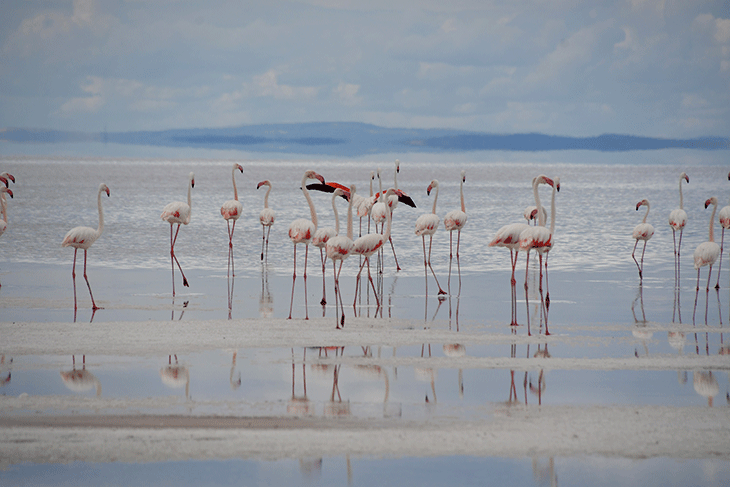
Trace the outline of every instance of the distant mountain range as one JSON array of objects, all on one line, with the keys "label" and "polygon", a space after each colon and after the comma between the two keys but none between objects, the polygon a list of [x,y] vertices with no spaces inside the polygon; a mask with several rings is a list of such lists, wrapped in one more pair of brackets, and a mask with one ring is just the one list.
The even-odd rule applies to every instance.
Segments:
[{"label": "distant mountain range", "polygon": [[536,133],[500,134],[441,129],[414,129],[386,128],[357,122],[322,122],[320,123],[268,124],[206,129],[176,129],[160,131],[108,132],[93,133],[37,129],[8,128],[0,129],[0,141],[27,143],[49,143],[98,142],[131,145],[236,150],[275,153],[289,153],[351,157],[373,154],[399,152],[438,153],[480,151],[533,151],[588,150],[606,152],[670,149],[730,150],[730,137],[702,137],[690,139],[674,139],[612,134],[584,137],[559,136]]}]

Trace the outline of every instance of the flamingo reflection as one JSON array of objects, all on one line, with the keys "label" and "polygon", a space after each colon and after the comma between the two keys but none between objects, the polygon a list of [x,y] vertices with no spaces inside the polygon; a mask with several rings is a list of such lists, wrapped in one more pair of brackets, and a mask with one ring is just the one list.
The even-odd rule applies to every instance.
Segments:
[{"label": "flamingo reflection", "polygon": [[76,369],[75,356],[72,356],[73,369],[70,371],[61,371],[60,374],[62,381],[67,388],[75,392],[85,392],[95,388],[97,397],[101,396],[102,389],[100,381],[90,372],[86,370],[85,359],[85,354],[82,357],[82,367],[80,370]]},{"label": "flamingo reflection", "polygon": [[[538,405],[542,405],[542,396],[546,388],[545,369],[541,367],[538,374],[537,385],[534,384],[531,376],[528,382],[530,392],[538,397]],[[547,343],[541,345],[538,344],[538,349],[533,356],[533,358],[547,359],[551,357],[549,352]]]},{"label": "flamingo reflection", "polygon": [[259,313],[261,318],[268,318],[272,317],[274,312],[273,297],[269,289],[268,276],[268,267],[266,264],[262,264],[261,269],[261,292],[259,302]]},{"label": "flamingo reflection", "polygon": [[532,463],[533,477],[538,485],[550,485],[550,487],[556,487],[558,486],[554,457],[549,457],[547,465],[541,465],[541,464],[538,458],[533,458]]},{"label": "flamingo reflection", "polygon": [[[466,356],[466,350],[464,345],[455,343],[456,344],[444,344],[442,348],[445,356],[452,358],[460,358]],[[464,396],[463,369],[459,368],[458,373],[458,386],[459,396],[462,400]]]},{"label": "flamingo reflection", "polygon": [[237,371],[237,363],[236,365],[237,357],[237,351],[234,351],[232,357],[232,362],[229,377],[229,382],[232,390],[236,390],[240,387],[242,382],[241,375],[240,371]]},{"label": "flamingo reflection", "polygon": [[296,416],[310,416],[314,414],[314,407],[310,402],[307,395],[306,376],[306,348],[303,350],[302,369],[303,395],[296,395],[296,364],[294,354],[294,348],[291,349],[292,357],[292,392],[291,397],[287,406],[287,413]]},{"label": "flamingo reflection", "polygon": [[707,398],[708,407],[712,407],[714,398],[719,392],[719,385],[712,372],[713,371],[695,371],[693,374],[693,383],[695,391],[700,395]]},{"label": "flamingo reflection", "polygon": [[[420,382],[430,382],[432,398],[430,400],[427,392],[425,396],[425,403],[430,405],[431,404],[437,404],[437,397],[435,387],[435,382],[437,375],[436,369],[429,367],[414,367],[415,379]],[[426,358],[426,350],[428,354],[427,358],[431,358],[431,345],[422,344],[421,358]]]},{"label": "flamingo reflection", "polygon": [[[11,357],[7,363],[6,362],[5,354],[0,357],[0,378],[0,387],[5,386],[9,384],[11,380],[11,371],[13,360]],[[7,370],[7,376],[1,377],[5,375],[5,370]]]},{"label": "flamingo reflection", "polygon": [[[184,387],[186,400],[190,398],[190,376],[188,367],[178,363],[177,355],[169,355],[168,358],[168,365],[164,366],[160,369],[160,377],[163,384],[170,388],[176,389]],[[174,356],[175,360],[173,365],[172,358]]]}]

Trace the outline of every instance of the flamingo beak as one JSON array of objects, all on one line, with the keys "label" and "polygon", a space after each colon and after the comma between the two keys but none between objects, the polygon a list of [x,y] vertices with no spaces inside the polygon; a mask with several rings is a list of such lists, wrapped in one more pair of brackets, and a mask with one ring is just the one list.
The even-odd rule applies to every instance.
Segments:
[{"label": "flamingo beak", "polygon": [[315,173],[314,177],[319,180],[322,184],[325,184],[325,180],[322,175],[316,174]]},{"label": "flamingo beak", "polygon": [[711,199],[707,199],[704,206],[705,208],[705,209],[712,204],[712,203]]},{"label": "flamingo beak", "polygon": [[6,189],[8,190],[6,191],[8,195],[12,198],[13,198],[13,193],[10,189]]},{"label": "flamingo beak", "polygon": [[195,186],[195,182],[194,178],[191,182],[191,187],[194,187]]},{"label": "flamingo beak", "polygon": [[556,189],[559,193],[560,191],[560,183],[558,183],[556,187]]},{"label": "flamingo beak", "polygon": [[532,211],[530,215],[530,219],[535,219],[537,216],[538,210],[536,209]]},{"label": "flamingo beak", "polygon": [[638,202],[640,203],[637,203],[636,208],[637,212],[642,204],[642,202]]},{"label": "flamingo beak", "polygon": [[2,182],[6,187],[6,189],[9,185],[8,180],[6,178],[2,177],[0,177],[0,182]]},{"label": "flamingo beak", "polygon": [[109,198],[110,196],[110,191],[108,187],[106,187],[106,193]]},{"label": "flamingo beak", "polygon": [[243,172],[243,167],[239,164],[237,167],[238,171],[239,169],[242,174]]},{"label": "flamingo beak", "polygon": [[432,189],[432,187],[430,184],[427,189],[427,195],[429,195],[430,197],[430,193]]},{"label": "flamingo beak", "polygon": [[[689,178],[685,173],[685,179],[688,184],[689,182]],[[727,179],[730,179],[730,175],[729,173],[729,178]]]}]

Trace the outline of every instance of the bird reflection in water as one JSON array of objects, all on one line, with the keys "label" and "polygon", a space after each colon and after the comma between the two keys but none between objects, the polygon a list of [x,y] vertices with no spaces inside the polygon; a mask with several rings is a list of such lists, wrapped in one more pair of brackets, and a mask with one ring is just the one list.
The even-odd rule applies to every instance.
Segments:
[{"label": "bird reflection in water", "polygon": [[693,383],[695,391],[700,395],[706,398],[707,400],[708,407],[712,407],[714,398],[719,392],[719,385],[712,372],[713,371],[695,371],[693,374]]},{"label": "bird reflection in water", "polygon": [[541,464],[540,460],[536,457],[532,459],[532,466],[533,476],[537,485],[548,485],[551,487],[557,487],[558,484],[554,457],[548,457],[547,465]]},{"label": "bird reflection in water", "polygon": [[[92,307],[89,323],[93,323],[93,320],[95,316],[95,313],[99,310],[97,309],[102,309],[104,308],[93,309]],[[75,307],[74,311],[73,322],[76,323],[77,321],[77,311],[78,311]]]},{"label": "bird reflection in water", "polygon": [[[172,389],[185,388],[185,398],[190,399],[190,376],[188,367],[178,363],[177,355],[169,355],[168,358],[168,364],[160,369],[160,377],[163,384]],[[174,356],[175,360],[173,365],[172,358]]]},{"label": "bird reflection in water", "polygon": [[[6,385],[10,384],[11,380],[11,371],[13,360],[11,357],[7,362],[4,354],[0,358],[0,387],[6,386]],[[7,376],[5,374],[7,370]]]},{"label": "bird reflection in water", "polygon": [[296,393],[296,365],[294,353],[294,349],[292,347],[292,392],[291,397],[287,406],[287,413],[296,416],[310,416],[314,414],[314,408],[307,396],[306,373],[306,348],[304,349],[302,363],[301,362],[302,372],[303,394],[298,396]]},{"label": "bird reflection in water", "polygon": [[261,293],[259,301],[259,313],[261,318],[272,318],[274,310],[273,301],[273,296],[269,290],[268,275],[268,264],[262,264],[261,269]]},{"label": "bird reflection in water", "polygon": [[240,387],[242,383],[240,371],[237,371],[237,363],[236,365],[237,357],[237,351],[233,351],[232,360],[230,372],[229,377],[229,382],[232,390],[236,390]]},{"label": "bird reflection in water", "polygon": [[[430,400],[428,393],[425,394],[425,402],[427,406],[435,405],[437,402],[437,397],[435,387],[435,381],[437,377],[437,370],[431,367],[414,367],[415,379],[420,382],[426,382],[430,383],[432,396]],[[422,344],[421,358],[431,358],[431,345]],[[425,355],[427,350],[427,356]]]},{"label": "bird reflection in water", "polygon": [[[545,391],[546,387],[545,369],[542,366],[539,371],[536,383],[535,383],[530,375],[528,385],[530,392],[538,398],[538,405],[542,405],[542,396]],[[549,352],[547,343],[541,344],[543,345],[538,344],[538,349],[532,357],[538,359],[549,359],[551,356]]]},{"label": "bird reflection in water", "polygon": [[332,418],[347,417],[351,416],[350,401],[343,401],[339,388],[339,375],[341,368],[341,364],[338,364],[333,367],[333,384],[329,402],[325,404],[324,411],[324,416]]},{"label": "bird reflection in water", "polygon": [[[177,321],[181,321],[184,315],[184,313],[189,303],[189,300],[187,300],[183,302],[182,308],[180,314]],[[171,321],[175,321],[175,301],[173,296],[172,304],[171,317]]]},{"label": "bird reflection in water", "polygon": [[[461,344],[456,343],[454,344],[444,344],[443,349],[444,355],[450,358],[461,358],[466,356],[465,346]],[[459,398],[463,400],[464,394],[463,371],[462,368],[458,368],[458,388]]]},{"label": "bird reflection in water", "polygon": [[[647,341],[652,339],[653,335],[653,332],[647,328],[647,321],[644,309],[643,296],[643,288],[642,284],[639,284],[637,294],[635,298],[632,302],[631,309],[635,322],[635,326],[632,330],[632,335],[637,339],[641,340],[644,350],[644,354],[648,356],[648,350]],[[637,302],[640,306],[640,310],[641,320],[637,315],[636,308]],[[639,357],[638,349],[635,349],[635,357]]]},{"label": "bird reflection in water", "polygon": [[95,388],[97,397],[101,396],[102,389],[100,381],[90,372],[86,370],[85,359],[85,354],[82,357],[82,367],[79,371],[76,367],[75,356],[72,356],[73,369],[70,371],[61,371],[60,374],[62,381],[67,388],[75,392],[85,392]]}]

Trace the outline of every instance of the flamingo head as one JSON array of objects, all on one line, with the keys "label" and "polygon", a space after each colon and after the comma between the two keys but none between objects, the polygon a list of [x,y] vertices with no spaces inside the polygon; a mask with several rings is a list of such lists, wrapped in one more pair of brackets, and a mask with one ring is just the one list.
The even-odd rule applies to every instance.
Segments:
[{"label": "flamingo head", "polygon": [[12,198],[13,198],[13,194],[12,190],[11,190],[7,188],[0,188],[0,192],[2,193],[6,193]]},{"label": "flamingo head", "polygon": [[430,195],[430,193],[433,189],[438,187],[438,181],[436,180],[432,180],[427,189],[427,195]]},{"label": "flamingo head", "polygon": [[715,197],[711,197],[705,201],[705,210],[708,206],[712,205],[716,205],[717,203],[717,198]]},{"label": "flamingo head", "polygon": [[[688,175],[684,172],[682,172],[680,176],[680,180],[683,179],[688,183],[689,183],[689,179]],[[729,178],[730,180],[730,176],[729,174]]]},{"label": "flamingo head", "polygon": [[641,206],[649,206],[649,203],[647,199],[644,199],[642,200],[636,204],[636,210],[638,211]]},{"label": "flamingo head", "polygon": [[108,187],[107,187],[105,183],[104,185],[103,182],[100,186],[100,190],[106,192],[106,193],[109,198],[110,194],[110,191]]},{"label": "flamingo head", "polygon": [[537,219],[537,216],[538,210],[536,207],[535,210],[534,208],[530,214],[530,216],[529,220],[533,220]]},{"label": "flamingo head", "polygon": [[192,172],[189,173],[189,178],[191,186],[192,187],[194,187],[195,183],[194,177],[194,173]]},{"label": "flamingo head", "polygon": [[462,169],[461,174],[462,183],[465,182],[465,170],[463,170]]},{"label": "flamingo head", "polygon": [[728,174],[728,180],[730,180],[730,171]]},{"label": "flamingo head", "polygon": [[265,180],[258,183],[257,188],[258,189],[262,186],[267,186],[271,187],[271,184],[269,180]]},{"label": "flamingo head", "polygon": [[395,161],[396,174],[397,173],[399,173],[400,162],[397,158]]},{"label": "flamingo head", "polygon": [[325,179],[319,174],[312,170],[307,170],[309,171],[306,171],[305,175],[307,179],[315,179],[319,180],[322,184],[325,184]]},{"label": "flamingo head", "polygon": [[555,189],[559,192],[560,190],[560,177],[555,177],[553,180]]},{"label": "flamingo head", "polygon": [[371,171],[371,180],[374,180],[375,178],[375,172],[373,171]]},{"label": "flamingo head", "polygon": [[234,168],[234,172],[236,168],[237,169],[242,173],[243,173],[243,167],[239,164],[235,164]]},{"label": "flamingo head", "polygon": [[7,188],[9,184],[8,180],[12,181],[14,183],[16,182],[14,176],[6,172],[3,172],[0,176],[0,182],[4,183]]}]

